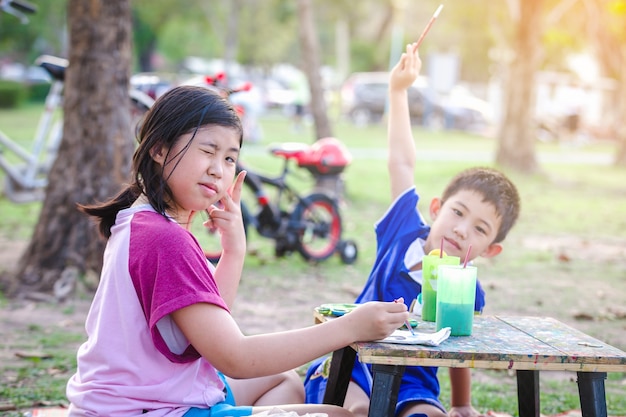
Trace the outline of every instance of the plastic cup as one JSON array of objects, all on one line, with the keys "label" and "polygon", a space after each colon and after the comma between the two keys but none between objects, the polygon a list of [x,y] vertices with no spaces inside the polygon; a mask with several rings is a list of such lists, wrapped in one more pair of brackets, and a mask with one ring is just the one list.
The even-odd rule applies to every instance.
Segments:
[{"label": "plastic cup", "polygon": [[477,274],[477,268],[473,266],[460,266],[443,265],[438,267],[438,284],[436,318],[436,329],[440,330],[445,327],[451,327],[451,336],[471,336],[473,323],[476,288]]},{"label": "plastic cup", "polygon": [[436,317],[437,288],[438,266],[441,265],[460,265],[460,258],[455,256],[454,256],[425,255],[422,260],[422,320],[435,323]]}]

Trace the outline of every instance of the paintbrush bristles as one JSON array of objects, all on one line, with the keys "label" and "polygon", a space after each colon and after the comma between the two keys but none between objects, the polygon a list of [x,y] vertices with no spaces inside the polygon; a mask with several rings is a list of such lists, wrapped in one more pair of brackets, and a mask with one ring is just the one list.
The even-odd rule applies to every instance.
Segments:
[{"label": "paintbrush bristles", "polygon": [[443,7],[443,3],[442,5],[441,3],[435,12],[433,16],[435,18],[437,18],[439,15]]}]

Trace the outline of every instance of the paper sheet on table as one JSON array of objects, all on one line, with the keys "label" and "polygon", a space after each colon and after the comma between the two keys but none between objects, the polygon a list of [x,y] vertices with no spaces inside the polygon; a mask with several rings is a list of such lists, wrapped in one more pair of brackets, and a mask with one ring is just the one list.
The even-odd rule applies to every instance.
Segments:
[{"label": "paper sheet on table", "polygon": [[396,330],[391,335],[384,339],[376,341],[379,342],[401,344],[415,344],[431,346],[437,346],[448,338],[450,335],[451,327],[446,327],[435,333],[426,333],[416,332],[413,336],[409,330]]}]

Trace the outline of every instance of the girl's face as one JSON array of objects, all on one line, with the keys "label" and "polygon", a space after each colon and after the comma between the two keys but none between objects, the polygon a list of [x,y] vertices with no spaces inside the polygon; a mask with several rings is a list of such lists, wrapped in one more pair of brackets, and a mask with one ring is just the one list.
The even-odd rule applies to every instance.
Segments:
[{"label": "girl's face", "polygon": [[153,152],[153,159],[163,167],[163,176],[170,188],[174,197],[174,201],[170,202],[172,209],[171,215],[181,224],[187,222],[192,212],[205,210],[222,198],[228,190],[232,183],[236,172],[236,163],[240,152],[239,137],[236,129],[215,125],[210,125],[199,128],[192,141],[193,132],[180,137],[170,150],[164,149]]},{"label": "girl's face", "polygon": [[497,255],[501,249],[501,245],[493,242],[497,234],[501,221],[493,204],[484,201],[481,194],[469,190],[463,190],[453,195],[442,205],[440,199],[435,199],[431,202],[430,211],[433,222],[427,242],[426,253],[433,249],[440,247],[442,239],[444,250],[448,255],[457,256],[463,261],[471,244],[470,260],[478,256],[489,257]]}]

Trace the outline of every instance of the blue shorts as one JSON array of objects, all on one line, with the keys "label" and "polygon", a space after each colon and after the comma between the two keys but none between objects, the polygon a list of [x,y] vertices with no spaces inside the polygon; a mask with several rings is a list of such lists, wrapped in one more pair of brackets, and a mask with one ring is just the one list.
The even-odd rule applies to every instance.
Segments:
[{"label": "blue shorts", "polygon": [[183,415],[186,417],[237,417],[252,416],[252,406],[236,406],[234,397],[226,380],[222,373],[218,373],[225,385],[224,390],[226,394],[226,398],[222,402],[218,403],[207,409],[192,407]]},{"label": "blue shorts", "polygon": [[[411,403],[425,403],[436,407],[445,413],[445,409],[438,399],[439,393],[439,385],[436,379],[436,368],[407,367],[404,374],[398,393],[398,400],[396,406],[396,416],[403,408]],[[318,359],[312,362],[309,367],[304,380],[306,398],[305,403],[322,404],[327,384],[331,356]],[[367,395],[371,396],[372,382],[372,375],[368,366],[357,360],[352,370],[351,381],[356,383]]]},{"label": "blue shorts", "polygon": [[252,416],[252,406],[235,406],[225,402],[221,402],[207,409],[191,408],[183,415],[186,417],[235,417]]}]

